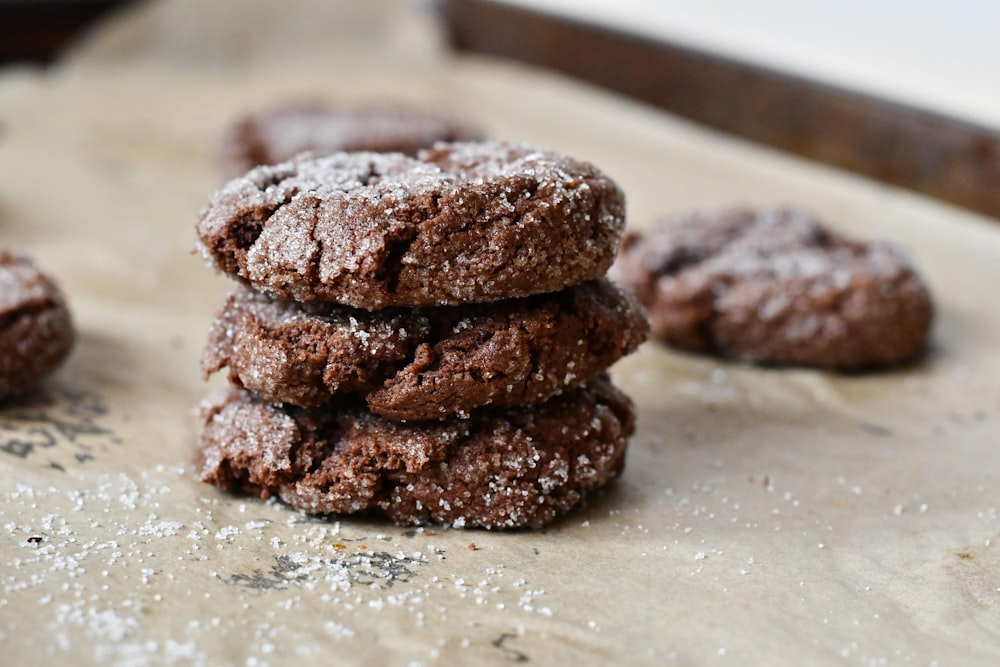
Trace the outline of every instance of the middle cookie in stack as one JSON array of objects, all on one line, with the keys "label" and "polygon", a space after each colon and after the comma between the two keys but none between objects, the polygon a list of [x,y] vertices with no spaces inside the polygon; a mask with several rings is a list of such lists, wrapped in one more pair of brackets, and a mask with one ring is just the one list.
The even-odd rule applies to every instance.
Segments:
[{"label": "middle cookie in stack", "polygon": [[232,389],[203,404],[202,478],[223,488],[277,496],[294,506],[315,513],[381,512],[400,523],[436,522],[489,527],[543,526],[619,474],[634,418],[630,401],[610,384],[604,370],[647,338],[649,326],[637,301],[603,277],[615,256],[624,221],[623,197],[616,184],[592,165],[523,145],[467,143],[444,145],[413,158],[399,154],[345,153],[257,168],[224,186],[203,211],[198,227],[201,250],[213,265],[244,282],[220,305],[202,361],[206,375],[228,366]]}]

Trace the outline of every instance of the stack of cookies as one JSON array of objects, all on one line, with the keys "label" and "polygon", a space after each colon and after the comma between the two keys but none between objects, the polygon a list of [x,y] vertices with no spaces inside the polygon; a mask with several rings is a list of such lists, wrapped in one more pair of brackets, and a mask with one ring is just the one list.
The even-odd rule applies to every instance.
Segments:
[{"label": "stack of cookies", "polygon": [[646,315],[634,298],[604,277],[615,256],[624,223],[624,197],[614,182],[590,164],[524,145],[473,142],[437,145],[412,157],[399,153],[343,152],[257,167],[223,187],[203,210],[197,228],[201,252],[212,265],[242,283],[219,306],[202,360],[206,376],[227,367],[230,386],[203,401],[202,478],[224,489],[274,496],[299,509],[317,514],[379,513],[403,524],[432,522],[492,528],[541,527],[572,508],[620,473],[635,418],[630,400],[611,384],[605,369],[648,337]]}]

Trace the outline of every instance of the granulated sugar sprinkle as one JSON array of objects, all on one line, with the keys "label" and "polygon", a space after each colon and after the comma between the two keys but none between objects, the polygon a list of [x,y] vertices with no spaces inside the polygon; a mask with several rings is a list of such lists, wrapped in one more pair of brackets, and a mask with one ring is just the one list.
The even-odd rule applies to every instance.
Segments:
[{"label": "granulated sugar sprinkle", "polygon": [[[542,587],[532,585],[527,575],[509,576],[507,565],[490,560],[487,535],[470,551],[467,536],[461,539],[463,548],[438,546],[438,539],[450,544],[457,532],[387,526],[388,532],[361,533],[338,522],[312,519],[273,502],[221,503],[215,495],[195,498],[195,510],[175,513],[181,498],[193,471],[186,467],[159,467],[140,475],[100,474],[88,489],[39,488],[19,485],[3,495],[2,527],[9,542],[21,545],[3,568],[0,592],[0,632],[6,640],[31,633],[15,610],[42,605],[43,632],[53,640],[36,650],[49,659],[59,659],[88,645],[93,662],[118,665],[217,664],[212,649],[224,640],[245,650],[244,664],[268,665],[279,656],[315,657],[327,642],[367,641],[377,626],[388,621],[434,637],[437,651],[458,626],[469,631],[460,644],[470,650],[493,650],[496,637],[483,635],[483,620],[522,630],[527,619],[555,617],[560,613]],[[307,608],[323,617],[305,627],[286,612]],[[581,629],[592,633],[597,622],[580,621]],[[44,507],[46,512],[38,520],[24,519]]]}]

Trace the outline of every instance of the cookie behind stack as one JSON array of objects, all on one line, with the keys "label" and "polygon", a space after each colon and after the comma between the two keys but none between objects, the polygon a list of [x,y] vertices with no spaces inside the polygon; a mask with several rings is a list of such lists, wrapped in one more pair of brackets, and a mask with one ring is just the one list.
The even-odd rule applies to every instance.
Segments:
[{"label": "cookie behind stack", "polygon": [[410,155],[441,141],[470,141],[484,138],[483,131],[461,116],[441,109],[423,108],[398,103],[372,102],[361,105],[337,105],[315,100],[282,105],[254,112],[237,120],[226,130],[220,149],[220,167],[226,177],[240,175],[258,165],[280,163],[306,151],[319,155],[343,151],[401,152]]},{"label": "cookie behind stack", "polygon": [[794,208],[732,209],[675,214],[662,220],[646,236],[630,231],[622,242],[621,255],[611,272],[620,284],[633,291],[649,311],[654,337],[676,348],[770,366],[804,366],[858,372],[914,361],[924,350],[933,319],[933,301],[925,283],[900,249],[886,242],[863,242],[833,230],[812,213]]},{"label": "cookie behind stack", "polygon": [[614,258],[624,222],[623,196],[615,183],[591,165],[527,146],[489,143],[442,144],[413,158],[401,154],[341,153],[257,168],[220,189],[203,212],[198,227],[201,250],[210,263],[244,283],[220,305],[203,359],[206,375],[228,366],[231,388],[203,402],[202,477],[223,488],[277,496],[294,506],[315,513],[379,512],[402,524],[434,521],[458,526],[539,527],[567,511],[620,472],[634,419],[630,401],[608,381],[605,369],[644,341],[649,328],[638,302],[603,277]]}]

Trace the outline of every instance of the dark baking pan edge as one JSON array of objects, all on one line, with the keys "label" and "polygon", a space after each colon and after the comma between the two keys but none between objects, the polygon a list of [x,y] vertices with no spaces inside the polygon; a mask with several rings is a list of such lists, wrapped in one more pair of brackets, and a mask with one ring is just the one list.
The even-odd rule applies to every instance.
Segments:
[{"label": "dark baking pan edge", "polygon": [[539,11],[486,0],[440,0],[439,6],[450,45],[457,50],[499,56],[553,69],[625,95],[714,128],[934,197],[1000,219],[1000,131],[942,115],[675,44]]},{"label": "dark baking pan edge", "polygon": [[137,0],[0,0],[0,65],[16,63],[31,63],[48,64],[55,60],[63,49],[86,28],[102,16],[113,10],[134,2]]}]

